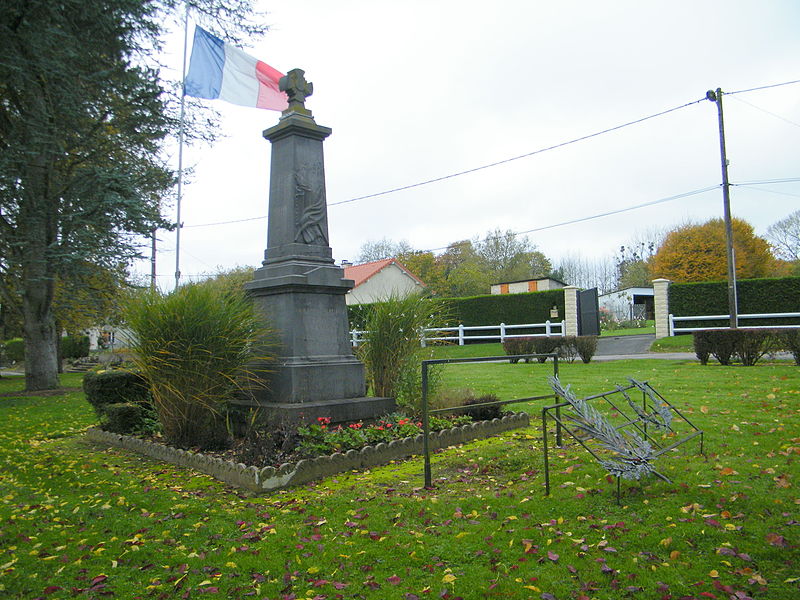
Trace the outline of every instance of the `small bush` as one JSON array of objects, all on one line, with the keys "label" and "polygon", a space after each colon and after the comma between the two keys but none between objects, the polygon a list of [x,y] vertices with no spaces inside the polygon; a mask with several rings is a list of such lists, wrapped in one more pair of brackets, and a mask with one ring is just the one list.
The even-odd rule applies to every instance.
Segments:
[{"label": "small bush", "polygon": [[138,403],[117,403],[104,406],[104,414],[101,420],[101,425],[103,429],[115,433],[123,434],[144,433],[154,431],[157,427],[157,422],[155,412]]},{"label": "small bush", "polygon": [[561,339],[558,349],[559,356],[567,361],[567,362],[572,363],[578,355],[577,336],[563,336]]},{"label": "small bush", "polygon": [[693,345],[696,356],[702,365],[707,365],[711,352],[711,343],[707,335],[708,331],[697,331],[693,333]]},{"label": "small bush", "polygon": [[[533,338],[533,352],[539,354],[548,354],[557,353],[562,341],[562,337],[550,336],[542,336]],[[540,357],[536,359],[541,363],[543,363],[548,359],[545,357]]]},{"label": "small bush", "polygon": [[792,338],[785,330],[771,329],[725,329],[723,330],[709,330],[694,332],[694,341],[695,353],[702,364],[707,364],[709,354],[714,356],[722,365],[730,365],[734,358],[746,366],[753,366],[766,354],[781,349],[791,350]]},{"label": "small bush", "polygon": [[731,359],[737,350],[738,330],[713,330],[707,332],[707,336],[711,349],[712,355],[723,365],[730,365]]},{"label": "small bush", "polygon": [[497,418],[502,418],[504,411],[501,405],[489,406],[480,406],[473,408],[467,408],[473,405],[500,401],[496,395],[490,394],[476,398],[472,398],[465,401],[463,405],[466,408],[461,413],[468,416],[473,420],[478,421],[491,420]]},{"label": "small bush", "polygon": [[15,338],[4,342],[5,356],[5,360],[12,362],[23,362],[25,355],[25,351],[24,340],[20,338]]},{"label": "small bush", "polygon": [[778,339],[777,344],[781,349],[791,353],[797,365],[800,365],[800,329],[790,329],[786,330],[782,330],[776,334]]},{"label": "small bush", "polygon": [[[534,343],[536,338],[530,337],[523,337],[519,338],[513,338],[507,339],[502,342],[503,349],[506,355],[511,356],[529,354],[534,353]],[[520,358],[510,358],[510,363],[515,364],[519,362]],[[524,359],[527,363],[530,359]]]},{"label": "small bush", "polygon": [[754,366],[762,356],[773,349],[775,345],[776,336],[774,330],[739,330],[736,342],[736,355],[744,366]]},{"label": "small bush", "polygon": [[577,352],[583,363],[588,364],[596,353],[598,336],[579,336],[575,338],[575,344]]},{"label": "small bush", "polygon": [[93,406],[98,417],[103,418],[109,405],[124,403],[132,403],[146,407],[150,407],[150,394],[147,382],[143,376],[137,370],[123,370],[111,370],[89,371],[84,375],[83,388],[87,401]]},{"label": "small bush", "polygon": [[61,357],[65,359],[72,359],[83,358],[89,356],[90,346],[90,341],[88,336],[67,336],[61,338],[59,346]]}]

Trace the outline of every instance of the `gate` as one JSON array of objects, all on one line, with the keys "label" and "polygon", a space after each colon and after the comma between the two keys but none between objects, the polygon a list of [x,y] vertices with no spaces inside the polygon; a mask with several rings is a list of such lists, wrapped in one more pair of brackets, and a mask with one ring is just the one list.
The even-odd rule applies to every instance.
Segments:
[{"label": "gate", "polygon": [[596,336],[600,335],[599,305],[597,288],[592,288],[578,292],[578,335],[592,335]]}]

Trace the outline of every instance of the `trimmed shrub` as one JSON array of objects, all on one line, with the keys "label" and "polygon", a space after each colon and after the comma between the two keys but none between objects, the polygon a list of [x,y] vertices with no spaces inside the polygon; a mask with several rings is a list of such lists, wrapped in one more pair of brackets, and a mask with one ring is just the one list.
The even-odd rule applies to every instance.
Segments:
[{"label": "trimmed shrub", "polygon": [[708,332],[708,339],[711,346],[711,354],[723,365],[730,365],[731,359],[736,353],[738,338],[738,330],[713,330]]},{"label": "trimmed shrub", "polygon": [[97,415],[103,420],[107,406],[122,403],[131,403],[147,407],[151,406],[149,387],[146,380],[141,373],[135,370],[123,370],[110,370],[90,371],[85,374],[83,380],[83,389],[87,400],[93,407]]},{"label": "trimmed shrub", "polygon": [[577,336],[565,336],[559,339],[561,339],[558,349],[559,356],[571,364],[574,361],[578,354],[577,340]]},{"label": "trimmed shrub", "polygon": [[708,332],[704,331],[693,332],[693,345],[696,356],[702,365],[707,365],[711,352],[711,345],[707,335]]},{"label": "trimmed shrub", "polygon": [[[737,281],[738,314],[751,314],[797,312],[797,299],[800,295],[800,277],[787,277],[766,279],[745,279]],[[728,313],[727,281],[698,283],[672,284],[669,288],[669,311],[676,316],[709,315],[719,315]],[[795,324],[800,324],[800,318],[770,319],[746,320],[739,325],[756,325],[766,326]],[[728,319],[713,321],[698,321],[692,324],[697,327],[728,326]]]},{"label": "trimmed shrub", "polygon": [[577,352],[584,364],[589,364],[597,349],[598,336],[579,336],[575,338],[575,344]]},{"label": "trimmed shrub", "polygon": [[800,366],[800,329],[792,329],[790,330],[781,330],[776,334],[778,338],[777,344],[781,349],[791,353],[792,354],[796,364]]},{"label": "trimmed shrub", "polygon": [[24,340],[20,338],[15,338],[4,342],[5,356],[5,360],[12,362],[20,362],[24,360],[25,352]]},{"label": "trimmed shrub", "polygon": [[734,357],[745,366],[753,366],[767,353],[780,349],[786,348],[787,342],[786,330],[772,329],[726,329],[724,330],[710,330],[694,332],[695,353],[702,364],[707,364],[709,354],[714,356],[722,365],[729,365]]},{"label": "trimmed shrub", "polygon": [[88,336],[67,336],[61,338],[59,346],[61,357],[65,359],[72,359],[83,358],[89,356],[90,346],[90,341]]},{"label": "trimmed shrub", "polygon": [[754,366],[762,356],[773,349],[775,345],[776,338],[774,330],[738,330],[738,335],[736,341],[736,355],[744,366]]},{"label": "trimmed shrub", "polygon": [[[563,337],[551,336],[542,336],[533,338],[533,352],[537,354],[547,354],[558,353],[558,349],[562,342]],[[539,357],[537,359],[539,363],[543,363],[548,359],[545,357]]]},{"label": "trimmed shrub", "polygon": [[[517,355],[530,354],[535,352],[534,347],[536,338],[532,337],[524,337],[522,338],[515,338],[507,339],[502,343],[503,349],[506,355],[513,356]],[[519,362],[520,358],[509,358],[510,363],[515,364]],[[524,359],[525,362],[529,362],[529,359]]]},{"label": "trimmed shrub", "polygon": [[101,419],[101,427],[105,430],[115,433],[124,434],[138,433],[152,430],[155,423],[156,414],[140,404],[134,403],[117,403],[115,404],[109,404],[104,407],[104,413]]},{"label": "trimmed shrub", "polygon": [[461,413],[470,417],[475,421],[491,420],[495,418],[502,418],[504,412],[502,405],[488,406],[480,406],[473,408],[467,408],[473,405],[500,401],[495,394],[489,394],[476,398],[471,398],[466,400],[462,406],[466,407]]}]

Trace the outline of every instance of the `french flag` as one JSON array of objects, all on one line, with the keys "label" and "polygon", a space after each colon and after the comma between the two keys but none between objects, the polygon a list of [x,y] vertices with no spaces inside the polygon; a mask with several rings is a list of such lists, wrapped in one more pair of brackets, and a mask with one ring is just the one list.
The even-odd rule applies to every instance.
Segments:
[{"label": "french flag", "polygon": [[184,82],[184,95],[208,99],[220,99],[237,105],[282,111],[288,107],[288,99],[285,93],[279,90],[279,81],[284,75],[272,67],[224,41],[201,28],[196,26],[189,69]]}]

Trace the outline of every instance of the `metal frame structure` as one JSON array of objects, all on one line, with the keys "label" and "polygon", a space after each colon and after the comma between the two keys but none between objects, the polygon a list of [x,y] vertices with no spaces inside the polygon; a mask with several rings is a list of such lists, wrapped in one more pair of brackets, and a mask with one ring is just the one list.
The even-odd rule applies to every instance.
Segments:
[{"label": "metal frame structure", "polygon": [[[558,355],[554,353],[546,354],[530,354],[506,356],[484,357],[453,359],[442,359],[426,360],[421,362],[422,384],[422,411],[423,433],[424,476],[425,488],[430,489],[432,485],[432,480],[429,445],[429,414],[438,414],[463,410],[463,407],[457,407],[429,410],[428,405],[428,373],[429,367],[434,365],[485,362],[505,362],[511,360],[526,360],[544,358],[551,358],[553,363],[553,376],[558,377]],[[469,405],[469,408],[477,408],[491,406],[498,406],[516,403],[555,398],[556,394],[549,394],[515,399]],[[556,431],[557,444],[561,445],[562,441],[560,418],[557,422]],[[560,416],[560,408],[556,408],[556,415]]]},{"label": "metal frame structure", "polygon": [[[624,420],[621,424],[614,426],[617,430],[632,426],[645,440],[658,449],[652,457],[656,458],[697,437],[700,439],[699,453],[705,457],[704,446],[704,432],[696,427],[687,417],[668,401],[647,382],[637,382],[611,390],[584,397],[584,402],[602,398],[611,408],[622,416]],[[692,429],[691,433],[666,446],[648,432],[647,420],[636,414],[632,416],[614,402],[614,394],[624,394],[633,389],[640,389],[642,393],[642,412],[647,412],[648,399],[657,401],[674,413]],[[599,462],[602,458],[575,433],[561,417],[560,409],[572,407],[567,401],[542,408],[542,433],[544,453],[545,485],[545,495],[550,496],[550,486],[549,457],[547,423],[548,416],[556,423],[557,431],[556,447],[561,447],[561,429],[565,431]],[[620,476],[617,475],[616,496],[618,505],[620,502]],[[667,482],[672,482],[663,474],[653,471],[656,476]],[[671,424],[666,425],[666,429],[676,435],[676,433]]]}]

